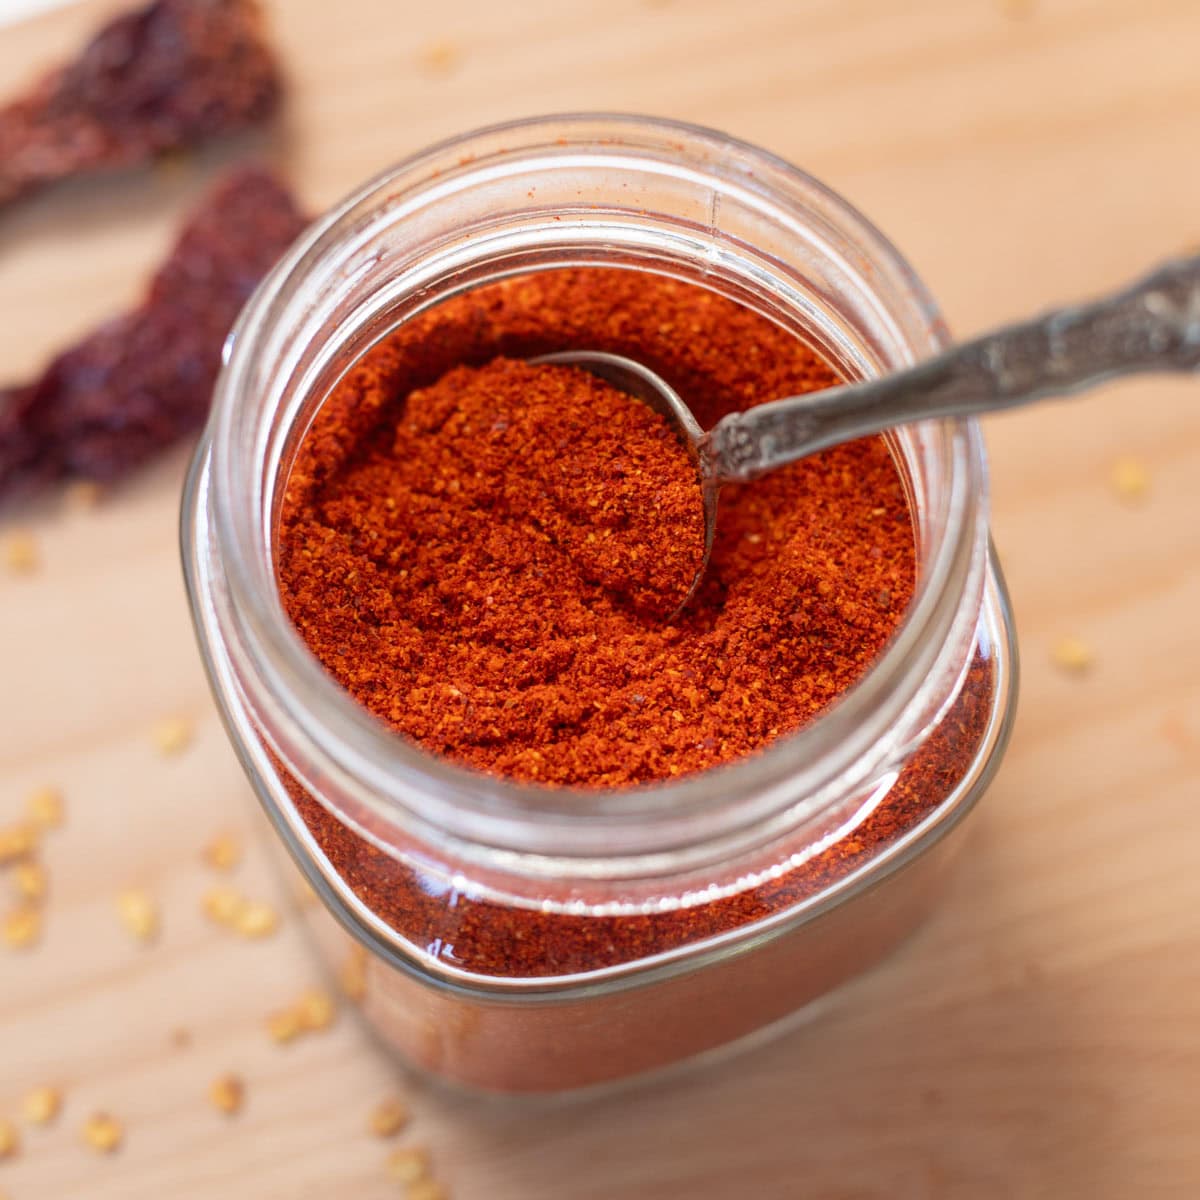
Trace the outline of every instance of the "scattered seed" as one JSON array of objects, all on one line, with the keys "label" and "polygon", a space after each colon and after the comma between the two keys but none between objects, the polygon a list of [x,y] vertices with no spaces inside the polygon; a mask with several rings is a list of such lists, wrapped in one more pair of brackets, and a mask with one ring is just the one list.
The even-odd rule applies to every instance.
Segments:
[{"label": "scattered seed", "polygon": [[12,949],[25,949],[31,947],[41,936],[41,917],[37,908],[27,903],[10,911],[4,918],[2,929],[4,942]]},{"label": "scattered seed", "polygon": [[90,1116],[85,1123],[83,1129],[83,1137],[86,1144],[99,1153],[109,1154],[115,1151],[121,1144],[123,1137],[123,1129],[119,1121],[107,1113],[99,1112]]},{"label": "scattered seed", "polygon": [[8,534],[3,543],[3,556],[5,565],[9,571],[15,574],[31,574],[38,569],[40,561],[37,544],[32,534],[26,530],[15,530]]},{"label": "scattered seed", "polygon": [[244,937],[254,939],[266,937],[276,932],[279,923],[277,913],[268,903],[259,901],[245,901],[232,919],[235,930]]},{"label": "scattered seed", "polygon": [[242,893],[231,887],[215,887],[207,891],[202,898],[202,906],[206,915],[216,923],[232,929],[247,938],[262,938],[275,932],[279,924],[278,914],[268,902],[248,900]]},{"label": "scattered seed", "polygon": [[461,58],[461,51],[457,45],[447,40],[440,40],[429,44],[420,51],[418,58],[420,65],[431,74],[442,75],[448,74],[455,69]]},{"label": "scattered seed", "polygon": [[404,1147],[393,1151],[387,1158],[386,1166],[389,1177],[398,1182],[411,1185],[429,1179],[430,1165],[430,1155],[424,1147]]},{"label": "scattered seed", "polygon": [[348,999],[357,1002],[365,998],[367,979],[367,953],[364,947],[355,944],[339,970],[339,981],[343,992]]},{"label": "scattered seed", "polygon": [[1078,674],[1087,671],[1094,663],[1094,654],[1090,647],[1080,639],[1073,637],[1063,637],[1055,644],[1052,654],[1054,663],[1065,671]]},{"label": "scattered seed", "polygon": [[165,756],[177,755],[187,748],[193,739],[194,729],[192,722],[184,717],[176,716],[163,719],[154,727],[153,738],[157,749]]},{"label": "scattered seed", "polygon": [[303,1031],[303,1023],[300,1015],[296,1008],[290,1007],[272,1013],[267,1019],[267,1025],[268,1033],[275,1042],[285,1044],[297,1038]]},{"label": "scattered seed", "polygon": [[406,1200],[447,1200],[448,1194],[444,1187],[434,1179],[422,1179],[407,1186],[405,1194]]},{"label": "scattered seed", "polygon": [[1135,504],[1145,498],[1149,488],[1149,475],[1146,465],[1141,460],[1130,457],[1124,457],[1115,461],[1111,469],[1110,480],[1113,488],[1119,498],[1128,503]]},{"label": "scattered seed", "polygon": [[23,899],[33,903],[39,903],[45,898],[47,887],[47,878],[43,865],[33,860],[24,860],[17,863],[14,872],[14,880],[18,893]]},{"label": "scattered seed", "polygon": [[20,1140],[18,1132],[14,1124],[6,1119],[0,1119],[0,1160],[15,1157],[20,1148]]},{"label": "scattered seed", "polygon": [[64,806],[61,794],[57,789],[50,787],[40,787],[29,794],[26,803],[26,809],[30,819],[37,828],[45,829],[62,826],[64,819]]},{"label": "scattered seed", "polygon": [[410,1110],[403,1102],[395,1098],[390,1098],[381,1102],[372,1110],[369,1120],[369,1130],[375,1135],[382,1138],[392,1138],[409,1124],[411,1117]]},{"label": "scattered seed", "polygon": [[230,1073],[221,1076],[214,1080],[209,1089],[209,1097],[215,1108],[226,1114],[235,1114],[242,1107],[244,1096],[244,1083],[237,1075]]},{"label": "scattered seed", "polygon": [[37,841],[36,830],[27,823],[0,828],[0,864],[7,864],[27,858],[36,849]]},{"label": "scattered seed", "polygon": [[189,1030],[183,1027],[178,1027],[170,1032],[170,1040],[171,1044],[174,1048],[182,1050],[190,1047],[192,1040],[192,1036]]},{"label": "scattered seed", "polygon": [[246,904],[244,896],[238,891],[230,887],[215,887],[208,890],[202,898],[202,906],[206,915],[218,925],[232,926]]},{"label": "scattered seed", "polygon": [[240,842],[235,835],[228,833],[218,835],[204,848],[204,859],[214,870],[227,871],[232,869],[240,862],[242,855],[242,848]]},{"label": "scattered seed", "polygon": [[116,906],[120,918],[130,933],[139,941],[150,942],[156,938],[159,928],[159,917],[157,904],[147,893],[138,889],[127,889],[117,896]]},{"label": "scattered seed", "polygon": [[309,989],[301,997],[296,1006],[296,1010],[305,1031],[318,1031],[329,1027],[336,1018],[336,1006],[329,994],[319,989]]},{"label": "scattered seed", "polygon": [[37,1087],[27,1093],[22,1102],[22,1110],[25,1118],[30,1124],[41,1125],[49,1123],[57,1116],[61,1108],[62,1096],[59,1089],[48,1085]]}]

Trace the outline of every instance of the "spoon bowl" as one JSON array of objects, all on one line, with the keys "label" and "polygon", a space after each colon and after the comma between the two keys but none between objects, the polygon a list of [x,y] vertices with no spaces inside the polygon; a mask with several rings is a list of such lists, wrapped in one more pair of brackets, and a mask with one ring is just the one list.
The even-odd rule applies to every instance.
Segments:
[{"label": "spoon bowl", "polygon": [[685,447],[696,472],[701,491],[704,517],[704,540],[702,556],[696,573],[680,603],[667,620],[673,621],[692,599],[707,569],[715,535],[719,486],[708,452],[706,436],[690,409],[674,389],[656,373],[640,363],[621,355],[593,350],[568,350],[535,357],[530,360],[533,364],[574,366],[585,370],[645,404],[663,417]]},{"label": "spoon bowl", "polygon": [[1168,262],[1122,290],[1086,304],[1053,310],[960,344],[931,359],[881,377],[772,401],[726,416],[705,434],[682,398],[652,370],[624,356],[585,349],[547,354],[530,361],[581,367],[661,413],[687,447],[702,489],[705,524],[703,558],[680,609],[691,600],[707,567],[714,539],[719,486],[728,482],[744,482],[833,445],[919,420],[976,416],[1078,392],[1118,376],[1147,372],[1195,372],[1200,370],[1200,255]]}]

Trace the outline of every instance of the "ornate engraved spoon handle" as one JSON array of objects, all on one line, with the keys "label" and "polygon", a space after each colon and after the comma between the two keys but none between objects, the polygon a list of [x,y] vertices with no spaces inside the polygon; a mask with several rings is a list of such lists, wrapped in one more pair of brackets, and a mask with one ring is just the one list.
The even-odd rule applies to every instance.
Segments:
[{"label": "ornate engraved spoon handle", "polygon": [[1200,256],[1168,263],[1121,292],[1087,304],[1055,310],[1031,321],[1015,324],[967,342],[914,367],[865,382],[775,401],[723,419],[704,437],[702,445],[718,483],[745,481],[831,445],[921,419],[982,414],[1073,393],[1120,375],[1141,372],[1182,372],[1200,370]]}]

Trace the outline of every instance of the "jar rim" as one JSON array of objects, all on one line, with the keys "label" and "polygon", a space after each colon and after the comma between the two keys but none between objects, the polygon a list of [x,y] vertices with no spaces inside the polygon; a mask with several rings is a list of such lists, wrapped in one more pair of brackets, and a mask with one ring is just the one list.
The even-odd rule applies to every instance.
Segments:
[{"label": "jar rim", "polygon": [[[373,205],[401,203],[409,188],[427,186],[445,163],[456,163],[466,177],[500,156],[543,151],[595,156],[632,150],[675,153],[721,185],[765,190],[781,205],[802,201],[869,256],[872,281],[902,297],[927,328],[931,350],[948,340],[935,304],[907,262],[876,227],[830,189],[780,157],[723,133],[687,123],[627,114],[582,113],[530,118],[494,125],[442,141],[378,175],[310,227],[250,298],[229,338],[209,424],[188,489],[197,524],[209,518],[228,600],[256,678],[250,682],[283,718],[302,721],[315,745],[374,813],[436,842],[487,846],[494,854],[537,854],[555,871],[595,856],[636,858],[642,873],[648,856],[685,853],[727,839],[768,837],[826,806],[853,766],[874,750],[936,664],[972,570],[978,569],[986,533],[986,466],[976,421],[927,422],[949,450],[942,532],[899,629],[863,677],[815,721],[744,759],[672,781],[613,791],[548,787],[484,775],[435,756],[398,736],[359,704],[326,672],[285,615],[274,575],[267,504],[245,504],[237,450],[246,455],[244,413],[251,368],[287,307],[285,292],[313,272]],[[188,581],[194,611],[203,603],[195,568],[189,564]],[[735,156],[746,175],[733,182],[720,166]],[[260,438],[251,452],[266,456],[272,444]]]}]

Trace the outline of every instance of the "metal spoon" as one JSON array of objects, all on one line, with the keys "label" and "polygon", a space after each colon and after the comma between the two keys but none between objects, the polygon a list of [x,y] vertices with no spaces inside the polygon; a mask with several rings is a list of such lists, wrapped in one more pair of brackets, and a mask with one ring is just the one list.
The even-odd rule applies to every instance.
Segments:
[{"label": "metal spoon", "polygon": [[724,483],[751,481],[765,473],[833,445],[918,420],[974,415],[1010,408],[1087,389],[1115,376],[1143,372],[1183,372],[1200,370],[1200,258],[1171,261],[1124,290],[1087,304],[1053,310],[1029,321],[1008,326],[959,345],[918,365],[876,379],[774,401],[725,417],[705,434],[680,396],[652,370],[624,356],[589,350],[573,350],[543,355],[530,361],[580,366],[651,406],[673,424],[695,463],[703,494],[705,537],[703,559],[680,609],[693,597],[707,567],[715,533],[718,491]]}]

